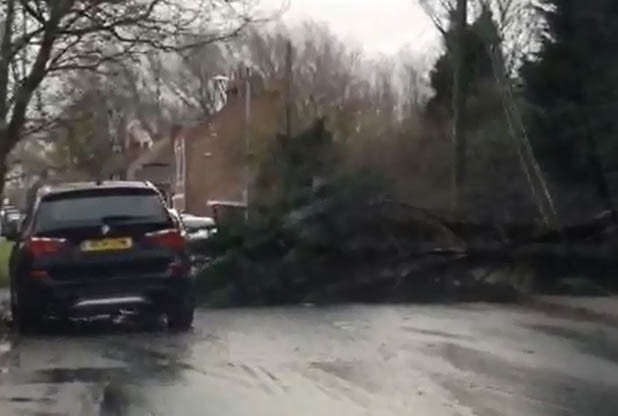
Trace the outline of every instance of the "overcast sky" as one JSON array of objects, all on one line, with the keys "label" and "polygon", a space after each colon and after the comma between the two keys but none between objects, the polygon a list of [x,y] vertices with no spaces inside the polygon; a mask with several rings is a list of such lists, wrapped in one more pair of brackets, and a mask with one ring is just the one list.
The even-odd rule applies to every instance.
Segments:
[{"label": "overcast sky", "polygon": [[[311,19],[327,23],[336,34],[340,36],[342,40],[356,44],[364,49],[368,54],[379,53],[384,53],[388,54],[396,52],[404,46],[408,46],[416,52],[421,52],[433,48],[438,42],[438,35],[416,0],[289,0],[291,5],[284,17],[285,22],[292,25],[307,19]],[[282,0],[262,0],[265,5],[276,5],[281,4]]]}]

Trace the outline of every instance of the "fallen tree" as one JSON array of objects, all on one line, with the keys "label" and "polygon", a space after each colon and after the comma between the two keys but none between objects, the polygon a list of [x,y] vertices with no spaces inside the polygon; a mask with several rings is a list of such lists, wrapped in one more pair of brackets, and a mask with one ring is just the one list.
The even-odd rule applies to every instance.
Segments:
[{"label": "fallen tree", "polygon": [[488,224],[451,221],[428,211],[390,200],[379,200],[361,204],[355,202],[353,210],[346,198],[332,198],[319,201],[289,214],[279,228],[246,230],[227,237],[225,231],[220,235],[230,245],[218,248],[222,254],[214,264],[202,271],[198,283],[206,301],[218,305],[271,304],[309,302],[366,301],[395,301],[514,300],[524,291],[554,292],[563,278],[582,276],[606,290],[618,290],[615,274],[618,269],[618,246],[614,240],[609,219],[602,216],[587,223],[564,228],[560,233],[532,224]]}]

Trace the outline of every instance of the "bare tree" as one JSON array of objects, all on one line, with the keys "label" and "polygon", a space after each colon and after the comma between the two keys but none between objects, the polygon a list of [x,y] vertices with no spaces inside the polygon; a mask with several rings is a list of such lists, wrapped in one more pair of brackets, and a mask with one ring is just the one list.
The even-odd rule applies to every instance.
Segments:
[{"label": "bare tree", "polygon": [[178,59],[165,67],[163,77],[163,89],[169,92],[174,97],[180,101],[185,117],[198,119],[212,114],[218,110],[225,100],[225,94],[226,78],[234,69],[233,48],[229,43],[221,43],[207,45],[190,52],[177,55]]},{"label": "bare tree", "polygon": [[179,0],[98,0],[6,0],[1,3],[0,18],[2,25],[0,33],[0,190],[3,190],[7,156],[36,120],[44,117],[42,94],[51,94],[64,74],[71,71],[101,71],[106,63],[134,60],[151,50],[178,51],[190,49],[235,35],[252,22],[255,9],[251,0],[197,0],[190,2]]},{"label": "bare tree", "polygon": [[452,196],[453,211],[458,214],[461,206],[461,197],[464,192],[466,169],[466,164],[467,142],[464,127],[466,100],[464,89],[464,79],[466,49],[467,49],[465,33],[467,29],[467,0],[457,0],[456,19],[456,37],[457,35],[454,57],[454,70],[452,106],[453,106],[453,138],[454,148]]},{"label": "bare tree", "polygon": [[[349,125],[347,130],[352,131],[359,117],[351,109],[351,105],[359,105],[361,101],[368,103],[368,93],[376,93],[381,88],[386,95],[388,88],[383,88],[376,76],[387,67],[380,68],[363,59],[361,53],[348,47],[335,37],[326,26],[307,21],[299,29],[291,31],[281,26],[273,29],[251,30],[246,35],[229,42],[208,46],[193,51],[189,54],[183,54],[164,70],[163,88],[179,99],[184,108],[192,110],[199,116],[207,115],[216,110],[220,100],[220,89],[216,83],[222,75],[233,77],[239,66],[250,67],[254,75],[262,78],[266,88],[284,93],[287,89],[287,45],[291,40],[293,51],[292,74],[294,94],[293,110],[296,130],[306,127],[317,117],[326,116],[330,121]],[[389,79],[396,75],[392,67],[390,73],[381,78]],[[339,117],[344,112],[349,114]]]},{"label": "bare tree", "polygon": [[[498,43],[501,45],[505,68],[507,75],[511,76],[517,71],[523,59],[538,49],[540,45],[539,40],[544,26],[542,16],[538,11],[535,0],[469,0],[467,10],[472,19],[476,18],[483,8],[490,8],[499,33],[500,38]],[[449,24],[456,13],[457,0],[419,0],[421,5],[440,33],[445,36],[449,28]]]},{"label": "bare tree", "polygon": [[519,68],[524,59],[539,48],[542,31],[544,26],[541,14],[539,13],[533,0],[478,0],[482,6],[488,7],[492,10],[495,22],[499,33],[506,74],[511,77]]},{"label": "bare tree", "polygon": [[403,64],[401,69],[404,95],[404,101],[406,108],[406,113],[410,113],[412,111],[417,109],[421,106],[425,99],[426,86],[426,82],[420,69],[417,65],[408,62]]}]

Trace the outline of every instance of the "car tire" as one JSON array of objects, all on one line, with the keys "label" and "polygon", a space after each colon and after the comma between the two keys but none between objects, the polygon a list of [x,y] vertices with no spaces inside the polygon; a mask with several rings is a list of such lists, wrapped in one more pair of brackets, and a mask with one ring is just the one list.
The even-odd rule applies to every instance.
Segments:
[{"label": "car tire", "polygon": [[10,287],[10,307],[12,320],[15,324],[17,317],[18,313],[17,308],[17,296],[15,292],[15,286],[12,279],[11,278]]},{"label": "car tire", "polygon": [[180,331],[185,331],[191,328],[194,318],[194,302],[191,296],[185,296],[178,304],[172,305],[167,314],[167,320],[168,326],[171,330]]},{"label": "car tire", "polygon": [[41,329],[43,315],[39,309],[24,302],[19,302],[19,299],[13,309],[13,319],[19,332],[26,334],[30,334],[35,333]]}]

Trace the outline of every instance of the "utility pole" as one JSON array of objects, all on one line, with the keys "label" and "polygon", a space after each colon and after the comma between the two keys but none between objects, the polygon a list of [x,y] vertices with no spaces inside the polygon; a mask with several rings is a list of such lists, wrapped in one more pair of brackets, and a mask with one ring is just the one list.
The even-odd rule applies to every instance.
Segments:
[{"label": "utility pole", "polygon": [[250,68],[245,68],[244,73],[245,83],[245,104],[244,119],[245,135],[246,171],[246,186],[244,194],[245,212],[245,218],[247,222],[249,219],[250,192],[251,182],[251,165],[252,161],[251,152],[251,80],[251,72]]},{"label": "utility pole", "polygon": [[285,133],[287,138],[291,137],[292,133],[292,119],[293,97],[293,48],[292,43],[289,39],[286,46],[286,81],[285,112]]},{"label": "utility pole", "polygon": [[456,16],[456,25],[455,56],[452,105],[453,105],[453,156],[452,201],[452,206],[453,214],[457,216],[461,213],[462,197],[464,189],[466,169],[466,141],[464,129],[465,111],[465,104],[466,100],[464,88],[464,79],[466,48],[467,10],[467,0],[457,0]]}]

